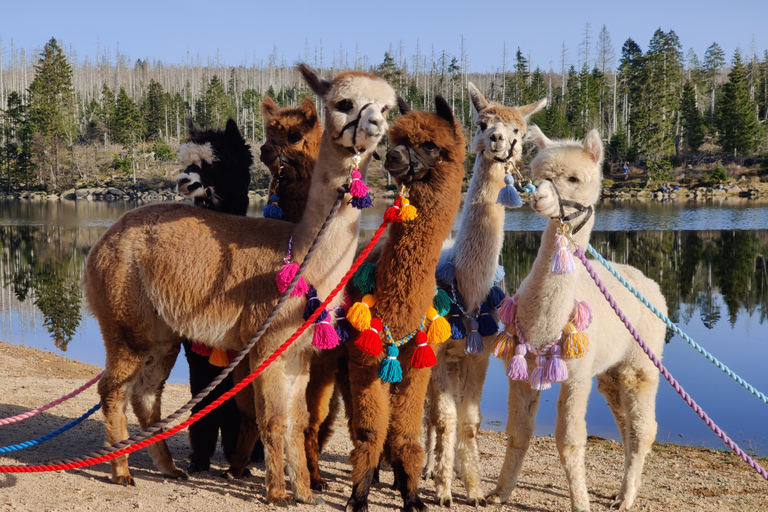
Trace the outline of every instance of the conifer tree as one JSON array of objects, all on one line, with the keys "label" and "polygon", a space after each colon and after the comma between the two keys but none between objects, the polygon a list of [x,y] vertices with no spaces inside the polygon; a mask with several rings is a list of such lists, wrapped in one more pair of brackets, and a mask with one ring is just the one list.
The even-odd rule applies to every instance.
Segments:
[{"label": "conifer tree", "polygon": [[72,146],[76,132],[75,101],[72,79],[72,69],[54,37],[45,46],[35,67],[35,77],[29,88],[29,121],[34,132],[46,136],[58,137]]},{"label": "conifer tree", "polygon": [[147,94],[142,103],[141,111],[146,129],[144,135],[146,140],[153,140],[159,137],[161,133],[165,128],[166,103],[166,96],[164,93],[162,85],[153,79],[150,82]]},{"label": "conifer tree", "polygon": [[696,151],[703,142],[705,131],[704,120],[698,108],[697,99],[693,82],[689,80],[684,84],[681,102],[682,123],[684,132],[685,143],[692,151]]},{"label": "conifer tree", "polygon": [[141,125],[141,116],[138,108],[134,102],[128,95],[125,88],[121,87],[116,102],[116,106],[115,117],[113,125],[113,137],[115,142],[125,145],[133,145],[142,134]]},{"label": "conifer tree", "polygon": [[762,129],[757,119],[755,103],[750,99],[746,78],[740,52],[736,50],[733,66],[728,76],[728,81],[723,87],[723,92],[716,120],[719,133],[719,140],[724,152],[731,153],[747,154],[753,151],[759,144],[762,134]]}]

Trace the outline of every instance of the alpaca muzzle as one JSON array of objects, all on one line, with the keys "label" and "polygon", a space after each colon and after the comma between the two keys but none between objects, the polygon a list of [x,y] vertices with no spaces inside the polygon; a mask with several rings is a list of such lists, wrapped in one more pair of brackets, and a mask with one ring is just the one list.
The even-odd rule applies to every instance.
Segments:
[{"label": "alpaca muzzle", "polygon": [[[545,183],[549,183],[556,199],[557,209],[560,215],[546,215],[553,219],[558,219],[563,223],[567,223],[584,215],[584,217],[578,225],[573,228],[572,234],[575,234],[582,229],[593,214],[593,207],[583,205],[574,201],[566,200],[562,198],[554,182],[550,179],[546,179],[537,186],[537,191],[534,195],[534,209],[539,213],[544,215],[544,210],[549,206],[545,203],[539,207],[540,201],[552,198],[547,196],[541,196],[541,185]],[[565,211],[565,207],[574,208],[573,212],[566,215]]]},{"label": "alpaca muzzle", "polygon": [[438,162],[422,155],[411,146],[403,144],[395,147],[387,153],[386,160],[384,167],[390,174],[395,179],[403,183],[409,183],[423,178],[432,168]]}]

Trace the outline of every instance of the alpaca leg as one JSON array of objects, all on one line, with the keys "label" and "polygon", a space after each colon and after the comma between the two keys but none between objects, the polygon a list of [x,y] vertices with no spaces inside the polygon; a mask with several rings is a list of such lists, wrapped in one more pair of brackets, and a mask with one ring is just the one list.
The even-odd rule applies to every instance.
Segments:
[{"label": "alpaca leg", "polygon": [[[310,485],[313,490],[320,491],[327,489],[327,485],[320,474],[319,463],[321,448],[332,431],[331,427],[324,422],[331,414],[332,403],[335,399],[338,408],[338,396],[334,385],[335,374],[325,363],[325,353],[313,356],[313,361],[310,367],[310,376],[306,394],[306,400],[309,412],[308,426],[305,432],[305,448],[308,468],[310,476]],[[322,428],[323,433],[322,440],[320,432]]]},{"label": "alpaca leg", "polygon": [[460,372],[464,379],[464,387],[458,413],[458,458],[461,469],[460,471],[467,494],[467,502],[475,507],[486,505],[486,501],[480,488],[481,476],[478,471],[480,467],[480,456],[477,440],[482,419],[480,407],[483,386],[485,379],[489,362],[489,358],[486,351],[486,355],[472,356],[465,357],[460,364],[464,367],[464,371]]},{"label": "alpaca leg", "polygon": [[627,417],[626,430],[627,434],[624,441],[625,461],[625,470],[622,485],[617,498],[613,505],[618,507],[622,511],[631,509],[641,484],[641,478],[644,461],[651,448],[656,436],[657,428],[657,423],[655,419],[655,401],[659,380],[659,373],[653,368],[646,369],[628,368],[622,374],[622,405]]},{"label": "alpaca leg", "polygon": [[296,501],[301,503],[318,504],[324,504],[323,500],[314,496],[311,489],[305,446],[305,432],[308,427],[309,417],[306,400],[307,384],[310,372],[306,371],[297,376],[290,385],[289,402],[287,421],[285,458],[287,465],[287,470]]},{"label": "alpaca leg", "polygon": [[508,413],[506,431],[508,438],[505,457],[495,490],[487,498],[487,503],[503,503],[507,502],[512,491],[516,486],[526,453],[529,447],[535,424],[535,419],[539,404],[540,392],[533,390],[528,382],[524,381],[509,380]]},{"label": "alpaca leg", "polygon": [[447,370],[447,364],[444,360],[434,368],[433,373],[429,386],[430,397],[429,404],[429,430],[433,432],[434,444],[431,456],[434,460],[434,475],[436,491],[435,501],[440,506],[452,507],[452,483],[454,468],[456,441],[457,410],[453,392],[453,385]]},{"label": "alpaca leg", "polygon": [[418,487],[424,456],[421,441],[421,427],[424,400],[431,373],[431,369],[414,369],[407,365],[403,372],[403,380],[393,386],[391,405],[390,427],[387,440],[390,447],[392,466],[404,504],[403,508],[404,512],[414,512],[425,511],[427,508],[418,495]]},{"label": "alpaca leg", "polygon": [[426,462],[422,477],[428,480],[434,478],[435,466],[436,462],[435,458],[436,444],[436,431],[434,427],[435,423],[434,418],[435,413],[433,407],[435,390],[431,381],[427,391],[427,397],[425,401],[425,411],[423,419],[423,429],[426,439],[425,448],[426,446]]},{"label": "alpaca leg", "polygon": [[572,511],[577,512],[586,512],[590,510],[589,498],[587,490],[585,467],[585,452],[587,433],[585,417],[592,381],[588,379],[579,381],[569,380],[562,384],[558,399],[555,437],[560,458],[565,470],[570,492]]},{"label": "alpaca leg", "polygon": [[[156,351],[150,355],[141,371],[139,378],[134,382],[131,400],[132,407],[141,427],[145,429],[160,421],[162,416],[161,405],[161,398],[164,385],[176,361],[181,345],[180,341],[169,345],[164,344],[155,346]],[[148,445],[147,449],[157,468],[165,475],[177,478],[186,478],[187,474],[176,466],[165,440]]]},{"label": "alpaca leg", "polygon": [[613,415],[619,431],[623,445],[626,446],[627,441],[626,434],[626,421],[625,412],[622,406],[620,378],[617,368],[613,368],[605,373],[597,376],[598,390],[604,397]]},{"label": "alpaca leg", "polygon": [[[240,413],[240,422],[236,446],[229,458],[230,468],[224,473],[227,478],[237,478],[243,475],[249,462],[250,456],[259,437],[259,428],[257,422],[254,391],[256,384],[261,378],[260,376],[256,381],[240,390],[235,396],[235,400]],[[239,363],[232,372],[233,384],[242,381],[249,373],[249,366],[248,357]],[[262,454],[264,450],[262,446]]]},{"label": "alpaca leg", "polygon": [[387,432],[389,413],[389,385],[378,379],[376,363],[366,364],[368,356],[358,355],[350,359],[351,424],[354,446],[349,457],[352,468],[351,478],[353,483],[351,496],[346,505],[346,512],[368,512],[368,497],[374,473],[378,467]]}]

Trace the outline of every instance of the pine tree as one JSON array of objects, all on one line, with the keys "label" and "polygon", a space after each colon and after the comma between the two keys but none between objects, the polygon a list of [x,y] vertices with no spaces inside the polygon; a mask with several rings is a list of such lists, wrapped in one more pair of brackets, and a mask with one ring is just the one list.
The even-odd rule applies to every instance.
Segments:
[{"label": "pine tree", "polygon": [[205,93],[198,103],[195,120],[199,125],[207,127],[218,127],[223,128],[227,121],[230,117],[235,118],[234,105],[224,88],[223,83],[217,75],[213,75],[207,85]]},{"label": "pine tree", "polygon": [[166,97],[164,93],[162,85],[153,79],[150,82],[147,94],[142,103],[141,111],[146,129],[144,135],[146,140],[153,140],[161,136],[161,132],[165,129]]},{"label": "pine tree", "polygon": [[9,189],[16,185],[29,182],[33,175],[32,165],[30,159],[32,146],[30,126],[26,119],[26,109],[18,92],[14,91],[8,95],[7,104],[7,109],[3,111],[0,117],[2,121],[2,137],[3,143],[0,149],[0,168],[2,172],[4,186]]},{"label": "pine tree", "polygon": [[719,140],[725,153],[750,154],[758,145],[762,136],[762,130],[756,115],[757,109],[755,103],[750,98],[748,87],[740,52],[736,50],[733,66],[728,76],[728,82],[724,84],[722,98],[718,110],[716,121],[719,132]]},{"label": "pine tree", "polygon": [[691,150],[696,151],[703,142],[705,130],[704,121],[698,108],[695,88],[692,81],[690,80],[684,84],[681,102],[682,126],[684,131],[685,143]]},{"label": "pine tree", "polygon": [[59,137],[72,146],[76,134],[75,99],[72,80],[72,69],[54,37],[45,46],[35,67],[35,77],[29,88],[29,119],[33,131],[42,135]]},{"label": "pine tree", "polygon": [[125,88],[121,87],[117,99],[115,117],[113,125],[113,137],[115,142],[128,146],[133,146],[142,135],[141,116],[138,108],[134,102],[127,94]]},{"label": "pine tree", "polygon": [[105,145],[111,140],[113,131],[115,127],[116,111],[116,98],[114,93],[105,83],[102,87],[101,100],[99,114],[99,118],[104,125],[106,137],[104,141]]},{"label": "pine tree", "polygon": [[708,84],[710,96],[709,109],[709,118],[710,124],[714,122],[715,115],[716,93],[718,82],[719,71],[725,66],[725,55],[723,51],[717,43],[713,43],[706,51],[704,56],[703,71],[704,77]]}]

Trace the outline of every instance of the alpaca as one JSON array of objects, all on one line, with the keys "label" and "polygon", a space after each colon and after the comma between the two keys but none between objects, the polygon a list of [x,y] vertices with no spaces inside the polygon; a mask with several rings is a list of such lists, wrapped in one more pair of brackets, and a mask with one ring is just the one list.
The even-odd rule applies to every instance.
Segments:
[{"label": "alpaca", "polygon": [[[472,320],[463,315],[455,317],[462,325],[454,339],[449,340],[439,355],[428,388],[427,410],[425,417],[429,441],[426,474],[435,476],[436,502],[442,506],[452,506],[451,490],[455,456],[459,458],[458,467],[470,505],[485,505],[484,493],[480,488],[480,457],[477,441],[481,420],[480,403],[490,355],[490,347],[498,331],[496,309],[490,311],[493,321],[487,331],[473,334],[479,340],[482,333],[482,345],[472,346],[465,334],[472,331],[472,323],[487,311],[479,309],[483,303],[489,304],[488,297],[497,281],[498,260],[503,241],[505,208],[497,199],[505,181],[505,176],[520,158],[528,119],[546,105],[546,99],[517,108],[488,102],[473,84],[469,82],[469,93],[475,113],[474,120],[477,129],[472,149],[477,155],[472,178],[465,198],[461,224],[453,246],[444,252],[437,274],[439,286],[463,299],[462,308]],[[490,306],[496,306],[504,293],[500,294]],[[456,306],[454,314],[462,312]]]},{"label": "alpaca", "polygon": [[[395,92],[383,79],[359,72],[344,72],[327,82],[305,65],[298,65],[303,78],[326,105],[325,128],[304,214],[298,224],[267,218],[257,219],[228,215],[183,204],[150,205],[125,213],[97,242],[87,257],[84,282],[86,299],[102,330],[107,358],[99,389],[109,444],[128,438],[125,404],[127,396],[143,429],[159,421],[162,389],[185,337],[220,350],[240,350],[266,318],[280,294],[274,281],[291,246],[290,260],[303,260],[349,176],[352,165],[360,162],[359,173],[364,180],[372,152],[387,128],[386,112],[395,105]],[[253,383],[254,403],[266,457],[267,498],[270,503],[317,502],[310,489],[303,447],[303,431],[307,413],[304,401],[310,350],[309,335],[300,338]],[[303,276],[323,298],[334,288],[351,264],[357,244],[360,210],[343,199]],[[296,298],[286,301],[267,333],[248,355],[253,369],[303,323],[304,300]],[[161,441],[147,448],[160,472],[176,478],[185,475],[174,463],[166,444]],[[112,482],[133,483],[125,456],[112,460]],[[293,498],[286,492],[284,457],[293,491]]]},{"label": "alpaca", "polygon": [[[436,113],[409,112],[403,101],[400,109],[406,112],[390,129],[389,139],[394,148],[388,153],[385,167],[399,186],[408,188],[409,205],[396,201],[394,208],[416,207],[419,213],[415,218],[391,225],[388,239],[378,254],[372,257],[368,282],[361,286],[356,273],[355,282],[361,291],[349,291],[358,301],[363,291],[367,294],[346,313],[347,321],[361,333],[355,342],[341,345],[348,358],[347,404],[354,447],[350,455],[352,467],[352,494],[347,504],[347,511],[367,511],[369,490],[387,442],[386,457],[393,469],[406,512],[427,510],[417,493],[424,452],[420,441],[424,399],[434,357],[440,346],[426,344],[443,342],[449,334],[447,322],[431,307],[435,293],[435,269],[443,242],[450,232],[460,201],[466,140],[445,99],[436,96]],[[376,315],[368,322],[358,314],[369,307]],[[381,355],[383,341],[386,346],[386,356]],[[446,326],[440,335],[440,320]]]},{"label": "alpaca", "polygon": [[[571,141],[550,141],[534,125],[528,132],[540,150],[531,163],[532,178],[541,181],[533,197],[532,207],[540,215],[550,218],[544,231],[537,258],[515,297],[506,299],[500,310],[500,317],[508,326],[495,345],[494,353],[509,361],[509,388],[506,455],[495,490],[487,498],[492,503],[506,502],[517,482],[534,427],[541,389],[548,388],[550,382],[561,381],[555,433],[557,446],[569,486],[572,511],[590,510],[584,462],[587,435],[585,414],[593,376],[597,377],[598,389],[605,397],[618,425],[624,447],[624,478],[614,505],[625,511],[633,506],[639,488],[643,463],[656,435],[655,401],[660,375],[614,312],[584,268],[574,266],[568,247],[570,240],[583,247],[587,246],[594,223],[592,207],[600,195],[603,146],[597,130],[589,131],[583,143]],[[628,319],[656,355],[661,358],[664,342],[665,326],[601,266],[597,272]],[[666,305],[658,285],[631,266],[614,264],[615,268],[665,315]]]},{"label": "alpaca", "polygon": [[[270,189],[278,193],[278,210],[285,221],[298,222],[305,208],[312,171],[316,161],[322,130],[313,102],[307,98],[298,108],[280,108],[267,95],[260,106],[266,123],[265,136],[267,140],[261,147],[261,159],[268,167],[272,175]],[[210,459],[215,450],[219,429],[226,461],[231,461],[240,430],[241,412],[235,400],[228,400],[189,427],[190,446],[192,451],[187,472],[207,471],[210,467]],[[247,204],[248,187],[236,189],[223,179],[227,173],[237,172],[250,177],[251,151],[238,153],[244,160],[242,164],[221,168],[219,159],[214,160],[214,166],[196,167],[197,172],[182,172],[177,179],[177,191],[195,199],[195,193],[206,188],[206,183],[217,183],[217,203],[195,203],[221,211],[244,215],[244,209],[231,211],[230,204]],[[209,356],[196,353],[190,340],[184,340],[184,351],[189,367],[190,387],[193,397],[202,391],[219,373],[225,361],[219,361],[218,366],[209,363]],[[213,154],[218,155],[228,150],[215,144],[225,139],[237,148],[246,143],[232,120],[226,124],[231,136],[227,139],[218,138],[218,130],[201,131],[190,123],[190,145],[212,144]],[[231,374],[203,400],[192,408],[193,415],[234,386]],[[237,400],[243,404],[243,413],[248,414],[251,425],[255,421],[253,409],[253,397],[247,388],[239,393]],[[263,445],[259,440],[251,454],[250,461],[259,462],[264,460]],[[180,153],[185,155],[197,153],[185,145]]]}]

